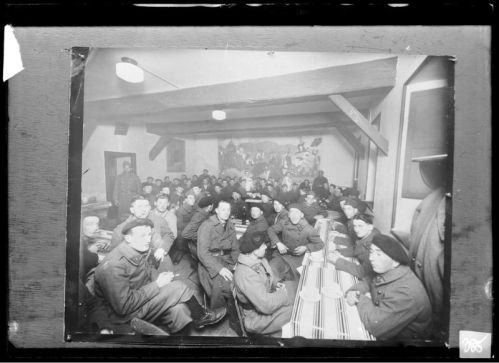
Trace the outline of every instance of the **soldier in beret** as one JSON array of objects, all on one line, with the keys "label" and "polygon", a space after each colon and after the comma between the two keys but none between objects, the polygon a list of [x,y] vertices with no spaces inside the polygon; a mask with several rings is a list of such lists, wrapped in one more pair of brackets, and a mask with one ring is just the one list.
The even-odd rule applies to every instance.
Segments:
[{"label": "soldier in beret", "polygon": [[151,247],[154,223],[148,219],[133,219],[126,224],[122,230],[124,241],[111,251],[97,268],[95,274],[95,294],[106,307],[111,321],[118,326],[122,324],[128,324],[135,318],[141,319],[147,322],[160,325],[171,333],[177,333],[191,322],[199,329],[222,320],[226,313],[226,308],[207,310],[203,309],[193,295],[193,291],[181,281],[175,281],[173,272],[169,271],[159,273],[150,263],[149,256],[152,252]]},{"label": "soldier in beret", "polygon": [[[300,204],[291,204],[289,207],[288,220],[271,226],[268,230],[268,234],[273,248],[277,248],[272,255],[271,265],[274,269],[280,279],[293,280],[299,280],[299,275],[296,269],[302,264],[303,256],[307,251],[314,252],[320,250],[325,246],[317,231],[305,220]],[[278,237],[281,232],[281,238]]]},{"label": "soldier in beret", "polygon": [[264,334],[280,333],[282,326],[289,322],[291,318],[294,298],[296,291],[296,283],[289,281],[283,283],[278,281],[265,257],[267,246],[265,242],[266,232],[256,232],[252,234],[245,234],[241,239],[240,249],[241,253],[238,258],[238,262],[234,275],[237,298],[243,310],[243,324],[248,332]]},{"label": "soldier in beret", "polygon": [[214,202],[212,197],[203,197],[199,202],[196,210],[191,219],[182,232],[182,236],[187,242],[188,247],[193,258],[198,262],[197,251],[197,233],[199,228],[204,221],[208,219],[213,209]]},{"label": "soldier in beret", "polygon": [[399,242],[387,235],[379,234],[373,237],[369,258],[376,277],[369,283],[365,280],[355,285],[347,291],[346,296],[349,305],[356,305],[361,319],[367,330],[379,340],[417,340],[429,338],[432,315],[430,302],[424,286],[409,267],[409,258],[405,250]]},{"label": "soldier in beret", "polygon": [[312,191],[307,191],[305,198],[301,206],[305,218],[310,225],[314,226],[317,220],[322,218],[326,218],[328,215],[327,211],[323,208],[317,203],[316,193]]},{"label": "soldier in beret", "polygon": [[[263,214],[263,208],[261,204],[254,203],[251,207],[250,212],[251,218],[248,226],[246,230],[245,235],[251,235],[256,232],[264,232],[266,236],[267,236],[267,231],[269,227],[268,223]],[[269,237],[266,237],[264,241],[265,242],[269,241]]]}]

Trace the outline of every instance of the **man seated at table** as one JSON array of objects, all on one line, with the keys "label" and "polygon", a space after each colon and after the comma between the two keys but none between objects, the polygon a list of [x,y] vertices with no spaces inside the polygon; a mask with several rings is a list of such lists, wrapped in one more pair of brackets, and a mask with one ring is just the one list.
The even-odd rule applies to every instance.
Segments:
[{"label": "man seated at table", "polygon": [[279,197],[278,197],[273,200],[273,204],[274,212],[267,219],[269,226],[283,222],[287,220],[288,220],[288,212],[286,208],[285,209],[286,202],[283,198]]},{"label": "man seated at table", "polygon": [[213,209],[213,197],[203,197],[198,203],[197,209],[193,215],[191,219],[182,232],[182,236],[187,243],[189,249],[192,257],[198,262],[197,253],[197,235],[199,228],[204,221],[208,219]]},{"label": "man seated at table", "polygon": [[347,221],[345,225],[337,227],[335,223],[335,228],[338,232],[346,234],[350,240],[350,246],[353,246],[357,238],[353,228],[353,217],[356,215],[365,213],[367,205],[359,199],[346,197],[340,202],[342,209]]},{"label": "man seated at table", "polygon": [[[268,223],[263,214],[263,208],[261,204],[252,204],[250,211],[251,218],[248,226],[244,235],[251,235],[256,232],[264,232],[267,236],[267,231],[269,227]],[[264,242],[270,241],[268,237],[267,237]]]},{"label": "man seated at table", "polygon": [[132,219],[122,229],[124,239],[103,261],[97,268],[95,274],[95,294],[106,307],[111,321],[116,325],[127,324],[134,318],[142,319],[148,322],[164,326],[171,333],[177,333],[191,322],[199,329],[218,322],[226,315],[226,308],[207,310],[203,309],[193,295],[193,291],[181,281],[174,281],[174,274],[170,271],[159,273],[150,263],[149,254],[152,253],[151,246],[154,223],[148,219]]},{"label": "man seated at table", "polygon": [[273,205],[271,201],[271,197],[268,191],[263,191],[261,194],[261,201],[260,205],[262,209],[264,217],[267,219],[274,212]]},{"label": "man seated at table", "polygon": [[188,249],[187,243],[182,236],[182,232],[187,225],[190,221],[196,210],[195,205],[196,201],[195,196],[193,192],[186,195],[180,208],[176,211],[177,219],[177,229],[178,233],[177,237],[174,242],[172,249],[172,259],[174,263],[178,263],[182,258],[184,254],[189,252],[189,247]]},{"label": "man seated at table", "polygon": [[327,211],[318,204],[317,201],[315,192],[312,191],[308,191],[305,196],[305,198],[302,204],[302,210],[304,214],[304,217],[311,226],[314,226],[316,221],[322,218],[326,218],[328,215]]},{"label": "man seated at table", "polygon": [[244,222],[247,218],[246,208],[246,204],[241,198],[241,194],[240,190],[234,189],[232,193],[232,196],[230,200],[231,206],[231,213],[234,218],[239,219]]},{"label": "man seated at table", "polygon": [[[369,259],[369,252],[373,238],[380,233],[373,225],[373,216],[366,214],[358,214],[353,217],[353,228],[357,237],[354,247],[348,247],[335,250],[328,255],[328,260],[334,264],[337,270],[345,271],[360,279],[365,279],[368,281],[372,278],[374,274],[371,263]],[[343,257],[352,257],[356,258],[359,264],[348,260]]]},{"label": "man seated at table", "polygon": [[243,310],[243,323],[247,331],[253,333],[267,334],[280,333],[282,326],[290,321],[292,313],[294,297],[296,293],[296,283],[291,281],[284,283],[278,281],[265,257],[267,246],[265,242],[267,235],[261,231],[250,234],[245,234],[240,241],[240,253],[234,275],[237,298]]},{"label": "man seated at table", "polygon": [[239,326],[237,313],[232,294],[232,286],[233,274],[239,253],[239,244],[236,237],[236,232],[233,223],[229,220],[230,214],[230,201],[221,199],[215,203],[215,214],[210,217],[202,223],[199,229],[197,238],[198,270],[199,279],[204,290],[209,297],[210,303],[210,307],[213,309],[223,306],[227,306],[230,326],[239,334]]},{"label": "man seated at table", "polygon": [[122,231],[127,224],[137,219],[142,219],[147,218],[153,222],[154,228],[152,238],[152,246],[154,249],[154,257],[158,265],[162,264],[164,268],[171,268],[172,264],[169,252],[174,240],[173,233],[169,227],[165,219],[157,215],[151,213],[151,208],[148,200],[141,196],[137,196],[132,199],[130,207],[131,215],[122,223],[115,228],[112,235],[110,248],[111,250],[118,246],[124,239]]},{"label": "man seated at table", "polygon": [[379,340],[418,340],[428,338],[430,333],[431,319],[431,305],[425,289],[421,282],[408,266],[410,261],[406,252],[400,243],[389,236],[380,234],[373,237],[369,257],[376,277],[369,283],[365,280],[355,285],[347,291],[346,296],[349,305],[357,305],[360,318],[368,331]]},{"label": "man seated at table", "polygon": [[[268,234],[271,241],[272,248],[278,248],[272,255],[271,265],[281,280],[299,280],[299,275],[296,269],[301,266],[304,255],[307,251],[314,252],[320,250],[325,246],[318,233],[304,218],[301,205],[295,203],[289,206],[288,220],[272,226],[268,229]],[[280,232],[282,236],[280,240],[279,235]]]}]

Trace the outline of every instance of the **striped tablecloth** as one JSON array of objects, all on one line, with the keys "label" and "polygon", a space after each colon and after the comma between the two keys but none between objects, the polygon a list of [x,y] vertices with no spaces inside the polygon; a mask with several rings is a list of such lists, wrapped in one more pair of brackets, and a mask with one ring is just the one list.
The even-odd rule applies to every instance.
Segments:
[{"label": "striped tablecloth", "polygon": [[[360,340],[375,340],[373,336],[367,331],[361,321],[356,307],[348,305],[343,293],[358,281],[355,277],[345,272],[336,270],[333,265],[327,261],[327,254],[336,238],[346,238],[346,236],[334,231],[330,231],[331,220],[323,219],[318,221],[315,227],[324,241],[326,241],[324,249],[313,254],[307,253],[303,259],[302,270],[298,288],[298,292],[295,299],[291,321],[287,326],[283,327],[283,337],[301,336],[306,338],[315,339]],[[320,295],[319,300],[315,302],[303,299],[300,293],[308,290],[315,288]],[[324,293],[326,288],[330,288],[334,285],[339,286],[341,290],[341,297],[330,297]]]}]

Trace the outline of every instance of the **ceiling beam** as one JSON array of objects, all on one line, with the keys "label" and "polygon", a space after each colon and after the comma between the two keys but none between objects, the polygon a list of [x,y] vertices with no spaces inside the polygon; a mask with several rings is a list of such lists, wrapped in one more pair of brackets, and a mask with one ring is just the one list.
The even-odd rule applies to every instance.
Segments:
[{"label": "ceiling beam", "polygon": [[171,137],[165,136],[161,136],[159,140],[156,143],[151,149],[149,153],[149,160],[152,161],[156,158],[159,154],[168,144],[172,139]]},{"label": "ceiling beam", "polygon": [[226,106],[237,103],[247,103],[264,102],[270,100],[289,99],[320,96],[325,97],[330,94],[343,94],[366,90],[392,87],[395,85],[397,57],[347,65],[330,67],[277,76],[189,88],[151,94],[146,94],[94,102],[97,106],[104,105],[113,109],[121,109],[123,113],[134,113],[139,105],[145,106],[150,112],[160,112],[167,109],[189,107],[220,105]]},{"label": "ceiling beam", "polygon": [[370,139],[374,142],[379,149],[386,155],[388,154],[388,149],[389,145],[388,142],[369,122],[346,98],[341,95],[337,94],[332,94],[334,95],[329,95],[329,99],[341,110],[342,110],[347,117]]},{"label": "ceiling beam", "polygon": [[209,121],[182,122],[170,123],[156,123],[146,124],[146,128],[147,132],[160,135],[181,135],[208,133],[215,134],[222,132],[232,132],[245,131],[266,130],[275,128],[283,130],[296,128],[305,129],[313,129],[319,127],[325,127],[334,126],[335,123],[346,123],[350,121],[341,113],[322,113],[299,115],[277,116],[234,120],[218,121],[213,120]]},{"label": "ceiling beam", "polygon": [[345,126],[341,125],[336,125],[336,127],[338,131],[344,138],[354,149],[357,153],[361,159],[363,159],[365,154],[365,149],[364,147],[358,138],[353,135]]}]

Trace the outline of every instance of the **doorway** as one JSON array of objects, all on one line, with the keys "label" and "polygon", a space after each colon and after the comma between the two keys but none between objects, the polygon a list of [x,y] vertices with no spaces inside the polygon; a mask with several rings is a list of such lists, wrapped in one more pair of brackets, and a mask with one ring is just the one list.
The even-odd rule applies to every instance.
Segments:
[{"label": "doorway", "polygon": [[[105,170],[106,192],[106,200],[113,202],[113,194],[115,182],[116,177],[123,172],[123,162],[128,161],[131,163],[133,172],[136,172],[136,153],[116,152],[106,151],[104,152],[105,162]],[[108,213],[108,219],[117,219],[118,213],[117,207],[114,204],[109,208]]]}]

